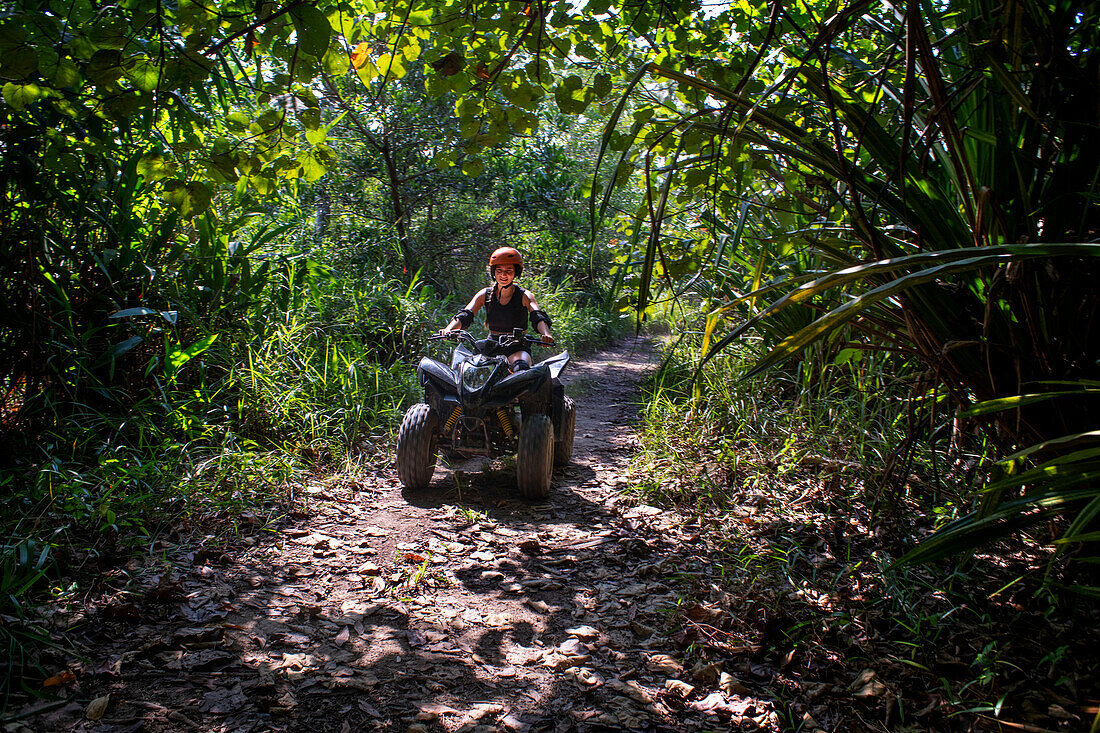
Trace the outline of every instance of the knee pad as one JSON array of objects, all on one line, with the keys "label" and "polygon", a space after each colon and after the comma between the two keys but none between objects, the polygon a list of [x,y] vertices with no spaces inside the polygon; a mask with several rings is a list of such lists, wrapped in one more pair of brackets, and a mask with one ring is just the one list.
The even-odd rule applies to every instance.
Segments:
[{"label": "knee pad", "polygon": [[530,368],[530,366],[527,361],[522,359],[519,359],[512,363],[511,368],[513,372],[517,372],[522,370],[526,370]]}]

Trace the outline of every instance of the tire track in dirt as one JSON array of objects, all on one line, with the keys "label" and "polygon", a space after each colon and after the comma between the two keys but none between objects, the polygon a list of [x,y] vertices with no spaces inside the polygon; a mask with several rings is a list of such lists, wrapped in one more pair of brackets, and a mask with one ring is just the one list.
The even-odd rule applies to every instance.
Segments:
[{"label": "tire track in dirt", "polygon": [[[675,519],[651,507],[631,507],[619,493],[633,453],[639,382],[653,365],[654,352],[647,340],[631,338],[571,365],[562,378],[578,405],[573,462],[555,475],[548,501],[535,505],[515,499],[514,467],[506,463],[439,467],[428,491],[403,493],[391,464],[370,475],[329,478],[306,487],[313,514],[277,532],[247,531],[235,548],[192,554],[188,570],[157,578],[158,587],[173,590],[168,602],[146,601],[131,619],[96,618],[84,640],[92,655],[78,701],[39,717],[36,729],[306,731],[683,730],[730,725],[730,710],[698,705],[683,702],[699,683],[718,685],[716,670],[684,671],[667,630],[679,597],[664,581],[677,566],[677,544],[691,540]],[[110,695],[105,715],[94,724],[87,720],[86,699]]]}]

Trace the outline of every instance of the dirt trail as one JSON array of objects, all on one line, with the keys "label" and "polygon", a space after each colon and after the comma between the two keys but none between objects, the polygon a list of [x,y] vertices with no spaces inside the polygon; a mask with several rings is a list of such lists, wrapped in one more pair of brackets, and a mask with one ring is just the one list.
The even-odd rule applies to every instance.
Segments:
[{"label": "dirt trail", "polygon": [[676,519],[651,507],[629,505],[618,492],[633,451],[639,382],[653,363],[653,350],[646,341],[631,339],[574,364],[563,379],[579,404],[573,465],[556,473],[550,498],[537,506],[514,499],[514,472],[490,466],[439,467],[428,492],[403,493],[391,467],[350,482],[330,481],[307,487],[316,513],[274,534],[256,529],[232,549],[195,552],[183,574],[148,578],[144,589],[98,612],[86,629],[85,642],[96,656],[81,667],[74,703],[24,721],[30,730],[356,731],[687,730],[730,727],[732,715],[752,728],[777,724],[768,706],[730,708],[733,680],[716,668],[685,670],[671,622],[678,598],[663,580],[677,567],[677,546],[694,538]]}]

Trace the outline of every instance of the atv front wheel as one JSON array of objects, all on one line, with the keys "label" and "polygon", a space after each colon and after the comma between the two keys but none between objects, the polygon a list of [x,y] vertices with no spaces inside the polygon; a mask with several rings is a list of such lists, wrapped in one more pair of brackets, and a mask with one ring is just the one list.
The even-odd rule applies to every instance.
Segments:
[{"label": "atv front wheel", "polygon": [[418,403],[410,407],[403,418],[397,441],[397,470],[401,483],[410,490],[422,490],[428,487],[435,469],[437,454],[438,417],[428,404]]},{"label": "atv front wheel", "polygon": [[563,400],[560,431],[554,447],[554,465],[563,466],[569,464],[573,448],[576,411],[574,401],[566,395]]},{"label": "atv front wheel", "polygon": [[523,421],[520,432],[516,466],[518,490],[524,499],[544,499],[549,492],[554,453],[554,431],[551,419],[542,413],[529,416]]}]

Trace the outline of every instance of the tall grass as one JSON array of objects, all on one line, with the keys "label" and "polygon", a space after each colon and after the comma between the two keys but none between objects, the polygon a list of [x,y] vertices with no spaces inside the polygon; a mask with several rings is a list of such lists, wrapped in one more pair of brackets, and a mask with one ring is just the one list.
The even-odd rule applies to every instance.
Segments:
[{"label": "tall grass", "polygon": [[[662,365],[648,386],[642,433],[643,492],[652,500],[725,507],[747,486],[754,488],[806,468],[848,472],[859,489],[887,509],[910,501],[928,502],[930,510],[943,496],[943,458],[914,438],[945,430],[950,421],[908,363],[895,355],[834,347],[788,367],[733,381],[728,375],[746,372],[767,348],[758,340],[746,339],[720,353],[699,369],[699,345],[705,337],[704,319],[699,316],[694,329],[677,324],[678,339],[668,341]],[[682,481],[685,466],[696,467],[691,479]],[[921,474],[923,482],[908,481],[912,473]]]},{"label": "tall grass", "polygon": [[527,280],[526,287],[534,291],[540,305],[553,319],[552,329],[557,344],[579,354],[586,353],[606,344],[609,340],[623,336],[629,329],[632,322],[607,309],[598,294],[571,287],[567,279],[553,284],[548,277],[534,277]]}]

